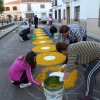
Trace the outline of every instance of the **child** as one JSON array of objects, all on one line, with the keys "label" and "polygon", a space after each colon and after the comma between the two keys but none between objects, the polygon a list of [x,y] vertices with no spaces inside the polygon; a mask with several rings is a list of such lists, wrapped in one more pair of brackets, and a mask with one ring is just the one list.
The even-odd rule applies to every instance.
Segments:
[{"label": "child", "polygon": [[50,31],[50,32],[52,35],[53,37],[55,32],[56,34],[57,32],[57,28],[55,26],[51,26]]},{"label": "child", "polygon": [[49,26],[49,21],[48,19],[46,25]]},{"label": "child", "polygon": [[26,56],[24,56],[22,55],[17,58],[13,63],[8,72],[8,76],[10,81],[11,81],[11,83],[15,85],[19,85],[21,87],[19,88],[24,88],[30,86],[32,84],[33,84],[37,85],[42,86],[42,84],[38,82],[35,81],[32,77],[32,72],[36,67],[36,53],[32,51],[28,52]]},{"label": "child", "polygon": [[50,16],[49,19],[49,24],[52,25],[52,16]]}]

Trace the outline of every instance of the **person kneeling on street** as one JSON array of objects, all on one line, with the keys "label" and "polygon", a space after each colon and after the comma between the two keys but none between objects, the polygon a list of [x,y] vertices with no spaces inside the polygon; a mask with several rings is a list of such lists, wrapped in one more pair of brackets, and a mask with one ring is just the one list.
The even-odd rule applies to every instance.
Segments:
[{"label": "person kneeling on street", "polygon": [[20,88],[24,88],[30,86],[32,84],[38,85],[39,86],[43,86],[43,84],[38,82],[34,80],[32,76],[32,72],[36,67],[36,53],[32,51],[28,52],[26,56],[24,56],[22,55],[17,58],[13,63],[8,71],[8,77],[12,84],[17,85],[21,86],[20,87]]},{"label": "person kneeling on street", "polygon": [[56,32],[57,34],[57,28],[55,26],[51,26],[50,31],[50,32],[52,35],[53,37]]},{"label": "person kneeling on street", "polygon": [[24,41],[29,40],[30,28],[29,28],[22,30],[19,34],[22,38],[21,37],[21,41]]},{"label": "person kneeling on street", "polygon": [[69,45],[65,42],[58,42],[56,45],[56,50],[64,55],[68,57],[68,61],[65,66],[64,64],[63,66],[61,67],[66,69],[66,70],[64,74],[63,80],[67,79],[70,74],[73,70],[75,68],[79,65],[85,64],[89,64],[86,69],[85,72],[85,78],[86,84],[84,93],[82,95],[78,95],[78,99],[81,100],[93,100],[93,89],[95,82],[96,77],[100,71],[100,43],[96,42],[86,41],[81,41],[83,42],[79,42],[72,44]]}]

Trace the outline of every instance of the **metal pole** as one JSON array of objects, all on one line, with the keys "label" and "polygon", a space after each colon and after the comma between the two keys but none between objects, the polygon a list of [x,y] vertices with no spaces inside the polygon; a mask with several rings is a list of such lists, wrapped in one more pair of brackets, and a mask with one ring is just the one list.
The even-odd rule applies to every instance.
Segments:
[{"label": "metal pole", "polygon": [[2,27],[3,25],[3,17],[1,16],[2,20],[1,18]]},{"label": "metal pole", "polygon": [[100,28],[100,0],[99,1],[99,12],[98,21],[98,25]]},{"label": "metal pole", "polygon": [[70,0],[70,25],[72,23],[71,19],[72,17],[72,13],[71,15],[72,9],[72,0]]}]

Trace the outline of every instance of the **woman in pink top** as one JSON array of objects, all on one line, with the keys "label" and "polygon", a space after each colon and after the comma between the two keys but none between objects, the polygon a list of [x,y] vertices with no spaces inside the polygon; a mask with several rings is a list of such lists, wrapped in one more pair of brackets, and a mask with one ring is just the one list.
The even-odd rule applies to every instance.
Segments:
[{"label": "woman in pink top", "polygon": [[29,52],[28,52],[26,56],[24,56],[22,55],[17,58],[13,63],[8,72],[8,76],[10,81],[11,81],[12,84],[16,85],[20,85],[20,88],[22,88],[32,85],[30,84],[34,84],[37,85],[42,86],[42,84],[34,80],[32,76],[32,69],[33,71],[36,67],[36,53],[32,51],[31,51]]}]

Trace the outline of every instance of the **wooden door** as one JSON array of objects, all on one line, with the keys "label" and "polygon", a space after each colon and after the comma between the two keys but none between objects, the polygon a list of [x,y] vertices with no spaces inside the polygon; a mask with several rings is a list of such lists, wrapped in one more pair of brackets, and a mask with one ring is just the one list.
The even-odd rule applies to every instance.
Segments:
[{"label": "wooden door", "polygon": [[61,10],[59,8],[58,13],[58,22],[61,23]]},{"label": "wooden door", "polygon": [[66,12],[67,15],[67,24],[70,24],[70,7],[67,7],[67,11],[66,9],[67,13]]}]

